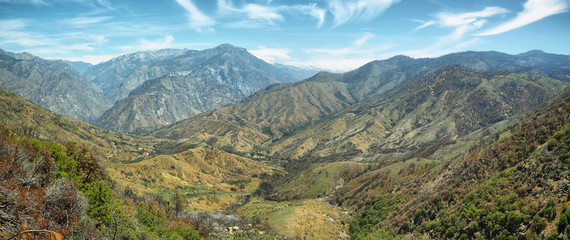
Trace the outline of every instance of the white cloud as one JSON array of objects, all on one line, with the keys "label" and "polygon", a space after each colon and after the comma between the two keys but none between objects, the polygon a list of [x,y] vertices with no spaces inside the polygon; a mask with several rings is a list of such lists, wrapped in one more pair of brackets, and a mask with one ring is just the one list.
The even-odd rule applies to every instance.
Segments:
[{"label": "white cloud", "polygon": [[[349,55],[361,55],[366,54],[371,52],[375,52],[375,49],[366,48],[362,48],[363,45],[375,36],[374,34],[367,32],[363,34],[363,36],[355,40],[350,46],[343,48],[329,48],[311,49],[305,50],[309,53],[326,54],[324,55],[334,56],[335,58],[342,57]],[[381,48],[384,49],[384,47]]]},{"label": "white cloud", "polygon": [[95,24],[103,22],[112,18],[111,16],[102,16],[100,17],[80,17],[62,20],[60,23],[65,24],[72,25],[78,27],[83,27],[86,25]]},{"label": "white cloud", "polygon": [[[319,8],[316,4],[298,5],[286,5],[272,6],[269,0],[266,5],[252,4],[246,4],[242,6],[235,6],[231,0],[217,0],[218,10],[219,15],[225,17],[236,17],[247,16],[248,20],[240,20],[232,22],[225,26],[234,28],[238,27],[249,28],[256,28],[275,24],[275,21],[284,21],[285,19],[282,13],[286,13],[294,15],[303,15],[311,17],[317,20],[317,26],[321,27],[325,20],[326,10]],[[236,24],[236,22],[243,23],[252,23],[251,25],[243,24]]]},{"label": "white cloud", "polygon": [[48,5],[45,1],[41,0],[0,0],[0,2],[10,3],[15,4],[30,4],[38,6],[44,5]]},{"label": "white cloud", "polygon": [[399,2],[401,0],[358,0],[354,1],[334,0],[328,0],[329,10],[334,16],[334,26],[336,27],[348,22],[355,21],[367,21],[372,19],[380,15],[388,8],[392,5]]},{"label": "white cloud", "polygon": [[21,19],[10,19],[8,20],[0,20],[0,45],[15,44],[28,47],[33,46],[37,46],[44,45],[52,40],[47,38],[41,34],[36,34],[28,32],[24,30],[28,25],[28,21]]},{"label": "white cloud", "polygon": [[455,28],[455,30],[449,37],[453,40],[458,40],[462,38],[465,33],[473,31],[481,28],[486,22],[485,18],[487,18],[501,14],[504,14],[508,12],[506,9],[498,7],[487,7],[480,11],[460,13],[453,13],[443,12],[436,14],[437,19],[435,23],[441,26]]},{"label": "white cloud", "polygon": [[306,49],[305,51],[308,55],[307,59],[302,61],[292,59],[289,61],[284,61],[282,63],[299,67],[315,67],[325,69],[330,69],[336,71],[347,71],[355,69],[384,55],[383,52],[395,46],[394,44],[385,42],[380,44],[372,41],[375,37],[375,35],[367,32],[352,42],[349,46],[337,48],[328,48]]},{"label": "white cloud", "polygon": [[277,62],[284,62],[288,61],[292,59],[289,55],[292,51],[291,49],[285,48],[268,48],[264,46],[259,46],[258,49],[250,50],[248,50],[250,53],[263,60],[271,64],[273,64]]},{"label": "white cloud", "polygon": [[215,21],[201,12],[199,10],[194,4],[191,0],[176,0],[177,3],[181,6],[188,12],[189,16],[189,22],[190,26],[194,27],[199,29],[203,27],[209,27],[215,24]]},{"label": "white cloud", "polygon": [[416,22],[423,24],[415,28],[415,30],[419,30],[424,28],[435,24],[437,22],[433,20],[428,21],[424,21],[415,19],[410,20]]},{"label": "white cloud", "polygon": [[174,42],[174,37],[170,35],[169,35],[164,38],[165,39],[161,39],[154,41],[142,40],[141,39],[140,44],[120,47],[120,49],[124,51],[137,51],[152,50],[156,50],[168,48],[172,48],[174,47],[173,40]]},{"label": "white cloud", "polygon": [[303,14],[311,16],[318,20],[317,26],[320,27],[324,24],[326,12],[327,11],[323,9],[316,6],[316,4],[311,4],[307,5],[295,5],[291,7],[293,9],[298,11]]},{"label": "white cloud", "polygon": [[275,20],[283,20],[283,17],[274,9],[260,5],[254,4],[248,4],[243,7],[243,11],[248,15],[250,19],[257,19],[266,21],[270,23],[271,23]]},{"label": "white cloud", "polygon": [[549,16],[554,15],[568,11],[568,0],[528,0],[524,5],[524,10],[518,14],[515,18],[507,22],[483,32],[477,35],[482,36],[486,36],[499,34],[513,30],[524,26],[540,20],[544,18]]}]

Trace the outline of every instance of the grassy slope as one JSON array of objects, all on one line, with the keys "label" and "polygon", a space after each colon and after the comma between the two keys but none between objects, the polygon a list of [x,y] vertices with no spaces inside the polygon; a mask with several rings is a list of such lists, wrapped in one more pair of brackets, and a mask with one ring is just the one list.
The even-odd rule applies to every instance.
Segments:
[{"label": "grassy slope", "polygon": [[[463,157],[448,164],[436,167],[437,171],[424,171],[416,181],[405,180],[411,175],[407,174],[394,184],[386,175],[383,179],[376,175],[373,182],[383,184],[374,195],[385,195],[395,193],[410,196],[409,200],[396,209],[380,226],[401,232],[406,221],[405,231],[416,236],[425,233],[437,238],[447,237],[458,238],[463,235],[485,238],[503,236],[519,236],[524,238],[547,237],[553,234],[564,234],[564,228],[558,229],[564,214],[564,205],[568,202],[566,184],[568,180],[567,149],[570,131],[568,120],[570,97],[554,102],[549,102],[536,112],[527,114],[518,123],[497,135],[491,142],[469,152]],[[404,171],[417,171],[418,164],[413,167],[404,167]],[[357,185],[346,188],[346,193],[359,189]],[[570,92],[565,92],[560,96],[568,96]],[[452,231],[448,231],[451,226],[456,226]]]},{"label": "grassy slope", "polygon": [[[456,142],[459,138],[479,129],[490,126],[503,120],[529,110],[551,97],[558,91],[565,88],[567,84],[558,80],[545,77],[522,74],[486,74],[473,72],[462,69],[446,69],[402,85],[379,99],[359,104],[322,123],[316,124],[297,134],[274,144],[272,148],[273,153],[295,158],[308,154],[320,157],[328,157],[340,154],[354,155],[359,153],[369,159],[409,158],[416,154],[423,155],[437,145],[441,147]],[[482,102],[487,102],[494,105],[488,106]]]},{"label": "grassy slope", "polygon": [[278,202],[268,201],[258,198],[254,198],[253,200],[236,210],[237,213],[244,216],[249,219],[256,219],[262,222],[266,222],[273,231],[287,237],[299,239],[337,239],[346,236],[347,227],[346,223],[347,217],[343,211],[324,202],[318,200],[312,199]]},{"label": "grassy slope", "polygon": [[[253,192],[260,181],[258,177],[265,173],[271,175],[279,170],[264,163],[241,157],[210,147],[190,142],[155,139],[136,138],[131,136],[101,129],[84,122],[55,114],[36,105],[15,94],[0,88],[0,123],[23,134],[28,134],[41,139],[65,144],[71,141],[86,145],[103,164],[110,177],[123,188],[129,188],[138,193],[145,192],[149,193],[172,194],[173,188],[179,187],[188,192],[200,192],[200,196],[189,194],[189,198],[196,199],[202,196],[217,196],[226,200],[222,203],[212,197],[208,198],[199,204],[189,205],[189,208],[204,209],[222,209],[236,202],[239,196]],[[244,181],[244,187],[234,186],[227,182]]]},{"label": "grassy slope", "polygon": [[135,159],[155,151],[155,145],[163,140],[155,140],[137,139],[130,136],[98,128],[85,122],[56,114],[42,108],[21,97],[0,87],[0,120],[2,124],[10,128],[16,129],[26,134],[30,134],[41,139],[58,142],[63,144],[72,141],[87,145],[90,148],[102,159],[109,161],[125,161]]}]

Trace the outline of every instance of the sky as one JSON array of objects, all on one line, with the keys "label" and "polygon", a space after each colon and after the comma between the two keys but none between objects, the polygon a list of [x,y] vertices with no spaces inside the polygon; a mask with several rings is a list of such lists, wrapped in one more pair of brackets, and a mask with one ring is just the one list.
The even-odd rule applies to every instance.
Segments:
[{"label": "sky", "polygon": [[373,60],[386,59],[396,55],[405,55],[416,58],[425,57],[437,57],[449,53],[465,51],[498,51],[516,55],[536,48],[551,53],[570,54],[570,0],[354,0],[350,1],[332,0],[148,0],[0,0],[0,48],[12,52],[28,52],[44,58],[89,62],[95,64],[123,54],[167,48],[207,49],[225,43],[245,48],[251,53],[270,63],[278,63],[302,67],[313,67],[337,71],[349,71]]}]

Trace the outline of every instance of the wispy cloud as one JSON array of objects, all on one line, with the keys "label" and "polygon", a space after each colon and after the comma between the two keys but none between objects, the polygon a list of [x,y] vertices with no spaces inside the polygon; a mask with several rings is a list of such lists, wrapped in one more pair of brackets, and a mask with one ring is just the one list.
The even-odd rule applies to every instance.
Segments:
[{"label": "wispy cloud", "polygon": [[176,0],[177,3],[181,6],[188,12],[189,18],[189,22],[190,26],[198,29],[199,30],[204,27],[209,27],[215,24],[215,21],[206,15],[201,12],[191,0]]},{"label": "wispy cloud", "polygon": [[66,19],[59,21],[61,24],[65,24],[72,25],[76,27],[85,27],[86,25],[97,24],[103,22],[112,18],[111,16],[100,16],[98,17],[79,17],[68,19]]},{"label": "wispy cloud", "polygon": [[174,37],[170,35],[164,37],[164,39],[159,39],[154,41],[150,41],[145,39],[140,41],[140,43],[136,45],[123,46],[123,47],[119,48],[124,51],[136,51],[153,50],[157,50],[166,48],[170,48],[174,47]]},{"label": "wispy cloud", "polygon": [[465,33],[473,31],[479,29],[487,22],[486,19],[487,18],[501,14],[504,14],[508,12],[508,10],[503,8],[497,7],[487,7],[480,11],[460,13],[453,13],[443,12],[436,14],[437,19],[434,23],[444,27],[448,27],[456,29],[450,36],[451,39],[456,40],[461,39]]},{"label": "wispy cloud", "polygon": [[562,13],[567,12],[569,7],[567,0],[528,0],[524,5],[524,10],[516,15],[518,16],[513,19],[500,25],[478,34],[480,36],[486,36],[495,35],[510,31],[524,26],[540,20],[546,17]]},{"label": "wispy cloud", "polygon": [[329,10],[334,16],[334,25],[335,27],[339,26],[348,22],[357,21],[367,21],[373,19],[381,14],[392,5],[399,2],[401,0],[359,0],[355,1],[333,0],[328,0]]},{"label": "wispy cloud", "polygon": [[261,21],[268,24],[273,24],[275,20],[284,20],[283,15],[279,14],[277,9],[272,7],[255,4],[247,4],[240,7],[236,7],[231,0],[218,0],[218,9],[219,13],[223,15],[240,14],[246,15],[250,21]]},{"label": "wispy cloud", "polygon": [[423,24],[415,28],[415,30],[419,30],[424,28],[435,24],[437,22],[433,20],[425,21],[420,20],[416,19],[412,19],[411,21],[416,22],[421,24]]},{"label": "wispy cloud", "polygon": [[272,64],[278,62],[284,62],[289,61],[293,58],[292,57],[288,55],[292,52],[292,50],[287,48],[268,48],[264,46],[259,46],[258,49],[248,50],[250,53],[263,60],[267,62]]},{"label": "wispy cloud", "polygon": [[248,15],[250,19],[254,19],[263,20],[271,23],[275,20],[283,20],[283,17],[273,9],[271,8],[256,4],[248,4],[243,7],[243,11]]},{"label": "wispy cloud", "polygon": [[10,19],[6,20],[0,20],[0,45],[14,44],[28,47],[44,45],[45,43],[50,41],[44,35],[32,33],[25,31],[28,25],[28,21],[23,19]]},{"label": "wispy cloud", "polygon": [[48,5],[45,1],[41,0],[0,0],[0,2],[16,4],[30,4],[38,6],[47,5]]},{"label": "wispy cloud", "polygon": [[361,36],[345,47],[337,47],[309,49],[304,50],[308,54],[308,59],[300,60],[292,59],[289,61],[285,61],[281,63],[301,67],[316,67],[324,69],[329,69],[337,71],[348,71],[360,67],[366,63],[377,59],[384,55],[381,53],[387,50],[393,48],[396,44],[388,43],[379,44],[371,40],[377,38],[374,34],[366,32]]},{"label": "wispy cloud", "polygon": [[269,0],[266,5],[254,4],[250,3],[242,6],[237,6],[230,0],[217,0],[219,15],[223,17],[231,17],[232,15],[239,18],[241,16],[247,16],[247,20],[236,21],[243,23],[252,23],[252,25],[230,23],[225,26],[235,27],[254,28],[255,26],[262,27],[268,25],[274,25],[276,21],[285,21],[284,13],[295,15],[303,15],[311,17],[317,20],[317,26],[321,27],[325,20],[326,10],[318,7],[315,3],[304,5],[281,5],[273,6]]},{"label": "wispy cloud", "polygon": [[287,7],[287,8],[305,15],[310,16],[318,20],[317,27],[321,27],[324,23],[325,22],[326,10],[318,7],[317,5],[313,3],[314,4],[302,5],[295,5]]}]

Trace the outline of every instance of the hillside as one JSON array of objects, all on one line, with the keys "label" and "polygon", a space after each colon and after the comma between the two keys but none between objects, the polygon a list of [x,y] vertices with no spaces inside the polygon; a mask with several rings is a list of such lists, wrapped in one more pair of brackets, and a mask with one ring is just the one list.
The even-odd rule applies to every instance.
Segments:
[{"label": "hillside", "polygon": [[[87,121],[93,121],[111,105],[101,93],[94,90],[89,84],[82,81],[79,73],[63,62],[43,60],[32,55],[26,55],[26,59],[17,59],[10,56],[15,54],[0,52],[0,86],[18,94],[37,104],[57,113],[71,117]],[[26,60],[28,58],[32,60]]]},{"label": "hillside", "polygon": [[273,84],[298,80],[289,70],[275,67],[257,58],[242,48],[224,44],[212,49],[197,51],[164,50],[156,52],[145,52],[126,55],[92,67],[85,74],[91,82],[101,87],[105,95],[117,103],[97,120],[97,125],[107,129],[131,133],[153,130],[159,127],[167,125],[228,104],[237,102],[263,88]]},{"label": "hillside", "polygon": [[245,97],[240,91],[232,89],[225,85],[219,83],[213,79],[205,79],[200,77],[178,76],[165,76],[157,79],[149,80],[132,91],[127,98],[120,100],[111,108],[104,112],[102,116],[94,123],[103,128],[111,130],[130,133],[134,133],[151,130],[194,116],[200,113],[224,106],[228,104],[237,102]]},{"label": "hillside", "polygon": [[[479,71],[513,72],[556,77],[563,80],[568,79],[567,71],[564,67],[552,68],[548,71],[531,67],[543,67],[545,62],[570,61],[562,56],[535,52],[519,56],[493,52],[465,52],[447,55],[437,58],[415,59],[403,56],[398,56],[385,60],[371,62],[353,71],[342,74],[320,73],[315,76],[300,82],[273,86],[259,92],[240,103],[202,114],[150,134],[152,136],[159,136],[174,139],[188,138],[206,140],[213,136],[215,146],[221,147],[231,143],[238,151],[250,152],[255,145],[268,145],[286,136],[292,135],[299,130],[339,113],[358,103],[370,107],[367,103],[375,101],[392,89],[411,80],[419,78],[423,75],[450,66],[459,65]],[[540,53],[544,61],[536,64],[528,60]],[[255,139],[240,136],[256,136]]]},{"label": "hillside", "polygon": [[53,113],[21,97],[0,87],[0,124],[19,132],[47,141],[57,142],[61,144],[65,144],[69,142],[75,142],[80,144],[84,144],[96,154],[101,160],[108,161],[122,161],[135,159],[141,156],[150,154],[156,150],[154,146],[162,141],[158,140],[150,140],[136,139],[130,136],[102,129],[79,120],[74,119]]},{"label": "hillside", "polygon": [[427,157],[439,148],[454,143],[458,139],[475,131],[512,118],[533,108],[549,99],[562,89],[566,88],[567,83],[551,78],[525,74],[484,73],[471,71],[460,67],[451,67],[427,74],[422,77],[402,84],[382,96],[368,99],[340,113],[328,120],[323,121],[304,130],[287,139],[275,143],[272,148],[274,154],[295,158],[303,156],[328,157],[335,155],[355,155],[375,160],[400,158],[404,159],[416,156]]},{"label": "hillside", "polygon": [[[206,145],[193,142],[137,138],[123,134],[101,129],[81,121],[52,113],[0,87],[0,123],[18,134],[36,138],[43,141],[55,142],[65,146],[72,145],[83,146],[92,152],[94,157],[102,166],[116,184],[121,188],[130,189],[139,195],[150,193],[171,195],[174,188],[181,188],[185,194],[192,195],[197,198],[209,197],[203,201],[194,207],[198,209],[211,210],[223,209],[236,202],[240,196],[252,193],[260,182],[260,177],[278,174],[281,170],[265,163],[256,161],[225,152]],[[236,186],[232,186],[232,182],[242,183]],[[224,201],[218,200],[220,196]]]},{"label": "hillside", "polygon": [[[382,188],[377,188],[377,195],[382,196],[369,203],[385,201],[393,196],[403,196],[400,200],[394,201],[374,210],[383,212],[384,218],[367,218],[362,214],[351,226],[351,231],[356,238],[375,232],[392,232],[394,239],[396,233],[417,236],[424,234],[436,238],[464,238],[463,235],[484,238],[500,237],[511,238],[564,238],[567,234],[567,180],[568,170],[566,162],[568,133],[569,92],[566,91],[533,112],[526,114],[515,124],[497,134],[459,158],[441,167],[432,168],[435,174],[428,174],[422,164],[409,165],[400,171],[400,180],[387,184],[382,184]],[[369,185],[381,184],[378,180],[363,176],[355,179],[342,190],[342,194],[354,194],[354,189],[359,189],[357,183]],[[376,175],[385,176],[396,173],[388,169],[376,170]],[[411,177],[416,181],[404,180]],[[367,206],[365,212],[373,209]]]}]

